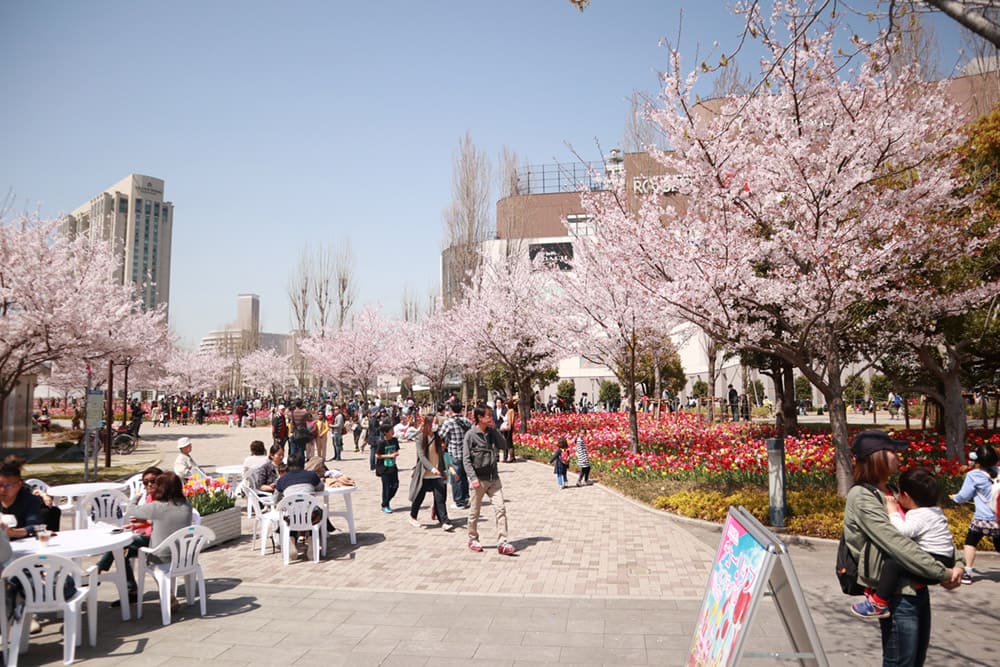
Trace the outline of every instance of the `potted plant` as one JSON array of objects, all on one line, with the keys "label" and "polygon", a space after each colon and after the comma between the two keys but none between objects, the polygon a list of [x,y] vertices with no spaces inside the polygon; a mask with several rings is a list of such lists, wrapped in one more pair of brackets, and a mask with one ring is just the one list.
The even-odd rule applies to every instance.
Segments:
[{"label": "potted plant", "polygon": [[235,505],[235,499],[231,492],[231,485],[221,478],[204,477],[194,473],[184,485],[184,494],[201,517],[201,525],[211,528],[217,536],[213,544],[219,544],[239,537],[241,533],[241,512]]}]

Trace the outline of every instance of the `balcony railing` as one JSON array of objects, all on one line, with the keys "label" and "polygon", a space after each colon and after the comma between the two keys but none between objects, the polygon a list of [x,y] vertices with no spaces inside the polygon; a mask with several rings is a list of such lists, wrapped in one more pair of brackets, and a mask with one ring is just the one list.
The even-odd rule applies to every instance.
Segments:
[{"label": "balcony railing", "polygon": [[600,162],[576,162],[567,164],[528,165],[517,170],[517,195],[574,192],[584,190],[594,191],[607,189],[604,179],[604,164]]}]

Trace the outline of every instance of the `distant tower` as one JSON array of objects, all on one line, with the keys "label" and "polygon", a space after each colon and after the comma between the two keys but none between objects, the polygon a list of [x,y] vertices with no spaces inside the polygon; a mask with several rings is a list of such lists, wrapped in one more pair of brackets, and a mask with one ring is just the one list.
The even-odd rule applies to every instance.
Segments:
[{"label": "distant tower", "polygon": [[257,294],[238,294],[236,329],[243,331],[258,332],[260,325],[260,298]]},{"label": "distant tower", "polygon": [[170,270],[173,215],[173,203],[163,199],[164,180],[140,174],[131,174],[76,209],[63,219],[62,232],[72,238],[83,234],[94,241],[106,241],[119,260],[114,276],[118,284],[134,284],[145,309],[152,309],[161,304],[169,304]]}]

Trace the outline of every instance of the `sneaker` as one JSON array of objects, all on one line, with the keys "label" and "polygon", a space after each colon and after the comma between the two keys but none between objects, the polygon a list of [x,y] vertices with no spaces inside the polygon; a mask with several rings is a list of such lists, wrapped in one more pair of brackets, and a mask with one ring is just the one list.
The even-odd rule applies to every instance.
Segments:
[{"label": "sneaker", "polygon": [[454,502],[453,502],[450,504],[450,508],[455,509],[462,509],[462,506]]},{"label": "sneaker", "polygon": [[482,552],[483,548],[481,544],[476,540],[470,540],[468,544],[469,551],[478,552]]},{"label": "sneaker", "polygon": [[973,584],[972,573],[967,570],[962,574],[961,581],[962,584]]},{"label": "sneaker", "polygon": [[505,543],[498,546],[497,550],[500,555],[513,555],[518,550],[511,543]]},{"label": "sneaker", "polygon": [[384,506],[381,511],[387,514],[392,513],[392,509],[390,507]]},{"label": "sneaker", "polygon": [[455,524],[449,521],[441,522],[441,526],[444,531],[449,532],[453,531],[456,527]]},{"label": "sneaker", "polygon": [[866,598],[860,602],[852,605],[852,613],[860,618],[869,619],[877,619],[888,618],[891,614],[888,607],[873,603],[870,599]]},{"label": "sneaker", "polygon": [[408,519],[408,523],[415,528],[423,528],[423,526],[417,519],[410,517]]}]

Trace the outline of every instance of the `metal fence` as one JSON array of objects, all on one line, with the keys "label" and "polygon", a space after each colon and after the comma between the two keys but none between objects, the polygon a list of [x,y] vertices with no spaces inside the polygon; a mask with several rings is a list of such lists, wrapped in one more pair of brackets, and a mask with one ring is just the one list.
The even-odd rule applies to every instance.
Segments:
[{"label": "metal fence", "polygon": [[595,191],[608,189],[603,179],[604,167],[602,162],[577,162],[569,164],[528,165],[517,170],[517,193],[522,195],[570,192],[585,190]]}]

